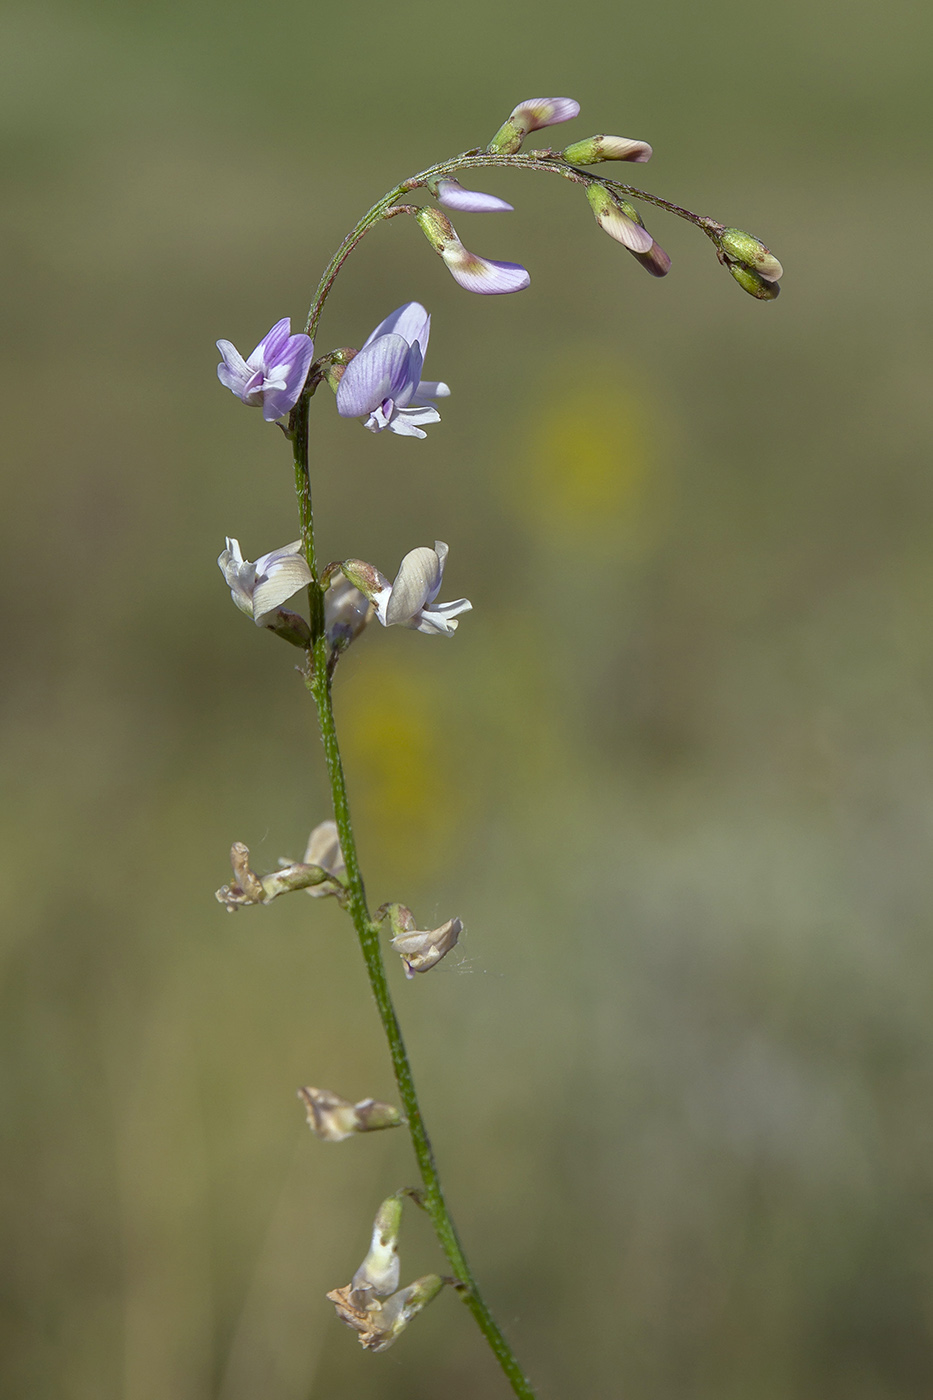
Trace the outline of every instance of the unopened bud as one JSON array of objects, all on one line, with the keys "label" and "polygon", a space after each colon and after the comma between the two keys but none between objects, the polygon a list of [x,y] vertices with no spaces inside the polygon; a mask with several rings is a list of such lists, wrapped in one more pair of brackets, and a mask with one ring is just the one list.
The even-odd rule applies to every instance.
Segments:
[{"label": "unopened bud", "polygon": [[341,571],[350,584],[371,601],[391,585],[382,573],[372,565],[361,560],[351,559],[345,561],[340,565]]},{"label": "unopened bud", "polygon": [[755,298],[763,300],[772,300],[777,298],[780,292],[780,286],[778,282],[768,280],[754,269],[742,263],[727,261],[726,265],[730,273],[743,289]]},{"label": "unopened bud", "polygon": [[323,1141],[340,1142],[355,1134],[375,1131],[400,1125],[402,1121],[400,1113],[393,1106],[368,1098],[355,1104],[330,1091],[307,1086],[298,1090],[298,1096],[304,1104],[309,1127]]},{"label": "unopened bud", "polygon": [[421,973],[428,971],[456,946],[464,925],[459,918],[450,919],[438,928],[431,930],[418,930],[412,912],[405,905],[391,904],[385,910],[393,930],[392,945],[402,958],[407,978],[411,979],[416,972]]},{"label": "unopened bud", "polygon": [[579,114],[579,105],[574,99],[560,98],[537,98],[526,100],[516,106],[508,119],[489,143],[487,151],[492,154],[513,154],[520,150],[526,135],[531,131],[570,120]]},{"label": "unopened bud", "polygon": [[745,265],[753,270],[767,282],[778,282],[784,273],[781,263],[761,241],[744,231],[733,228],[726,228],[718,235],[717,242],[721,253],[728,263],[734,261]]},{"label": "unopened bud", "polygon": [[349,347],[344,347],[329,354],[323,366],[323,377],[335,395],[347,366],[359,351]]},{"label": "unopened bud", "polygon": [[597,135],[568,145],[561,153],[563,159],[571,164],[585,166],[612,160],[618,160],[642,163],[647,162],[653,153],[652,147],[648,143],[610,135]]},{"label": "unopened bud", "polygon": [[464,289],[481,294],[505,294],[524,289],[530,284],[530,277],[523,265],[487,259],[473,253],[465,247],[447,217],[438,208],[426,207],[418,210],[415,217],[430,244],[441,257],[453,277]]},{"label": "unopened bud", "polygon": [[640,217],[633,206],[610,191],[603,185],[594,181],[586,186],[586,196],[601,228],[633,253],[649,253],[654,240],[641,223]]}]

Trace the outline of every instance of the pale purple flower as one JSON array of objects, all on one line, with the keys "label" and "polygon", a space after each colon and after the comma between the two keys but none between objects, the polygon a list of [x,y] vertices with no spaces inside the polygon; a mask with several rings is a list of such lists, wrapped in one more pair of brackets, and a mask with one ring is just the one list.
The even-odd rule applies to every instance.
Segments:
[{"label": "pale purple flower", "polygon": [[504,294],[522,290],[530,284],[530,276],[525,268],[519,264],[489,260],[478,256],[466,249],[446,215],[437,209],[427,207],[419,210],[415,217],[428,240],[442,259],[454,278],[464,289],[481,294]]},{"label": "pale purple flower", "polygon": [[509,154],[517,152],[521,147],[525,137],[531,131],[570,120],[579,114],[579,105],[575,100],[567,98],[537,98],[526,100],[516,106],[510,116],[489,144],[487,150],[491,153]]},{"label": "pale purple flower", "polygon": [[263,616],[278,607],[311,581],[311,572],[302,551],[300,540],[262,556],[254,563],[243,559],[238,541],[227,537],[225,550],[218,557],[218,564],[230,589],[233,600],[239,609],[261,626]]},{"label": "pale purple flower", "polygon": [[403,559],[394,583],[390,586],[380,574],[377,587],[371,594],[378,619],[384,626],[401,625],[427,634],[452,635],[458,627],[457,616],[472,609],[472,604],[465,599],[439,604],[434,602],[441,588],[448,547],[445,543],[436,540],[434,549],[421,547],[411,551]]},{"label": "pale purple flower", "polygon": [[216,343],[224,359],[217,367],[218,379],[248,406],[261,406],[265,420],[274,421],[291,411],[301,394],[313,356],[313,343],[307,334],[290,335],[290,318],[284,318],[273,327],[245,361],[230,341],[220,340]]},{"label": "pale purple flower", "polygon": [[440,421],[440,416],[431,399],[450,395],[446,383],[421,380],[420,376],[429,339],[430,316],[418,302],[411,302],[399,308],[378,325],[344,371],[337,389],[336,400],[338,412],[345,417],[365,417],[364,426],[374,433],[388,428],[395,433],[422,438],[426,436],[422,426]]},{"label": "pale purple flower", "polygon": [[442,179],[437,182],[437,197],[440,203],[446,207],[463,212],[500,212],[513,211],[513,206],[498,197],[484,193],[465,189],[456,179]]},{"label": "pale purple flower", "polygon": [[576,100],[567,98],[537,98],[524,100],[514,108],[510,119],[523,125],[527,132],[568,121],[579,115],[580,107]]}]

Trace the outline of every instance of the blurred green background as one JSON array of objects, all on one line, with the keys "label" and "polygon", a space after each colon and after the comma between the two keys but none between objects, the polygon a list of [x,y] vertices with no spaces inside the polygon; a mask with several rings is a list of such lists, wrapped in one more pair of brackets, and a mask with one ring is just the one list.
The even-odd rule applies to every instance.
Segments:
[{"label": "blurred green background", "polygon": [[[328,305],[317,347],[356,344],[400,302],[421,299],[435,315],[427,371],[454,389],[426,442],[366,434],[321,393],[313,404],[314,476],[322,556],[368,558],[391,575],[408,548],[443,538],[451,547],[445,595],[475,602],[453,643],[373,628],[341,664],[335,692],[370,896],[407,902],[424,923],[460,914],[468,933],[438,970],[409,984],[390,969],[454,1212],[481,1282],[544,1397],[658,1400],[918,1400],[931,1394],[931,896],[933,611],[928,134],[931,13],[912,3],[653,4],[426,5],[9,3],[0,21],[3,166],[4,677],[2,1013],[2,1394],[34,1400],[429,1400],[506,1394],[467,1313],[446,1294],[385,1357],[365,1356],[322,1298],[361,1262],[377,1202],[415,1174],[403,1133],[326,1146],[309,1135],[293,1092],[300,1083],[393,1098],[388,1065],[349,924],[335,907],[298,896],[230,918],[212,899],[237,839],[268,869],[328,813],[321,753],[291,650],[235,613],[214,562],[228,532],[252,559],[296,535],[287,445],[216,383],[215,338],[249,350],[279,316],[303,317],[319,272],[344,232],[391,183],[437,158],[485,142],[520,98],[574,95],[584,113],[555,143],[602,131],[651,140],[656,156],[634,182],[762,236],[785,263],[784,296],[773,306],[746,298],[689,226],[644,211],[675,267],[658,283],[597,229],[578,190],[504,171],[475,182],[517,205],[511,217],[460,216],[459,231],[478,253],[525,262],[534,281],[522,296],[486,299],[461,292],[406,219],[377,230],[353,258]],[[425,1221],[412,1211],[401,1245],[406,1280],[438,1264]]]}]

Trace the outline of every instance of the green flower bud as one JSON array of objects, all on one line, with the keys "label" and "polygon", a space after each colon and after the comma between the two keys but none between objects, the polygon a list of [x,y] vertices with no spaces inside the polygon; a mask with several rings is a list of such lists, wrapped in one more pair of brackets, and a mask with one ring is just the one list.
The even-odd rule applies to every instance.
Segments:
[{"label": "green flower bud", "polygon": [[571,164],[584,166],[611,160],[622,160],[643,163],[650,159],[653,148],[645,142],[607,135],[597,135],[568,145],[561,153],[563,159]]},{"label": "green flower bud", "polygon": [[730,273],[743,289],[755,298],[763,300],[772,300],[777,298],[780,292],[780,287],[779,283],[767,280],[756,270],[741,263],[735,262],[727,262],[726,264]]},{"label": "green flower bud", "polygon": [[727,260],[742,263],[756,271],[759,276],[768,282],[778,282],[783,274],[783,268],[779,261],[761,241],[744,231],[734,228],[725,228],[718,237],[718,245]]}]

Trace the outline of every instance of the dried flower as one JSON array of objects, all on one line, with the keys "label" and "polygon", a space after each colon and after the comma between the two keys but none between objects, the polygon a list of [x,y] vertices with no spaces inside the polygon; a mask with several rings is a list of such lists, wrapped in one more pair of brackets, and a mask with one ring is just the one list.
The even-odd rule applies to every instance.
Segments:
[{"label": "dried flower", "polygon": [[360,351],[347,365],[340,378],[336,394],[337,410],[343,417],[366,417],[364,426],[374,433],[388,428],[395,433],[423,438],[425,434],[421,426],[440,421],[440,416],[431,399],[450,395],[449,387],[441,382],[421,381],[420,377],[429,337],[430,316],[418,302],[410,302],[399,308],[377,326]]},{"label": "dried flower", "polygon": [[247,406],[261,406],[265,420],[274,421],[290,411],[297,401],[304,386],[313,355],[313,343],[307,334],[290,335],[290,318],[284,318],[275,325],[260,342],[245,361],[230,341],[222,340],[215,342],[223,358],[217,369],[219,380]]},{"label": "dried flower", "polygon": [[331,1142],[340,1142],[356,1134],[379,1130],[400,1125],[402,1121],[400,1113],[390,1105],[368,1098],[355,1104],[330,1091],[307,1086],[298,1090],[298,1096],[305,1104],[307,1120],[310,1128],[320,1139]]},{"label": "dried flower", "polygon": [[518,104],[487,147],[489,153],[512,154],[520,150],[526,135],[534,130],[561,123],[576,117],[580,110],[579,103],[572,99],[564,98],[538,98],[526,100]]},{"label": "dried flower", "polygon": [[389,918],[394,932],[391,942],[394,949],[401,955],[405,968],[406,977],[411,979],[416,972],[421,973],[431,970],[457,943],[464,926],[459,918],[450,919],[438,928],[431,930],[418,930],[413,914],[405,905],[394,904],[387,907],[385,911]]},{"label": "dried flower", "polygon": [[282,894],[303,889],[316,895],[342,895],[343,887],[329,871],[314,863],[280,861],[278,870],[259,876],[249,866],[249,851],[245,844],[236,841],[231,848],[231,863],[234,874],[233,882],[218,889],[214,895],[231,913],[244,906],[258,904],[267,905]]},{"label": "dried flower", "polygon": [[320,868],[325,872],[331,884],[331,888],[308,886],[307,893],[313,897],[321,897],[335,892],[333,886],[342,888],[346,875],[346,867],[337,829],[336,822],[332,819],[327,819],[316,826],[310,834],[304,856],[303,864]]},{"label": "dried flower", "polygon": [[254,563],[243,559],[238,541],[227,537],[225,549],[218,558],[218,564],[230,589],[233,600],[239,609],[261,626],[264,616],[277,608],[300,589],[311,581],[311,571],[303,554],[301,541],[296,541],[262,556]]},{"label": "dried flower", "polygon": [[367,597],[338,570],[331,579],[324,596],[325,630],[328,643],[333,652],[343,651],[364,629],[375,614],[375,609]]},{"label": "dried flower", "polygon": [[524,267],[516,263],[494,261],[480,257],[466,249],[447,217],[438,209],[427,207],[419,210],[415,216],[429,242],[445,263],[455,280],[466,290],[482,294],[505,294],[522,290],[530,284],[530,276]]}]

